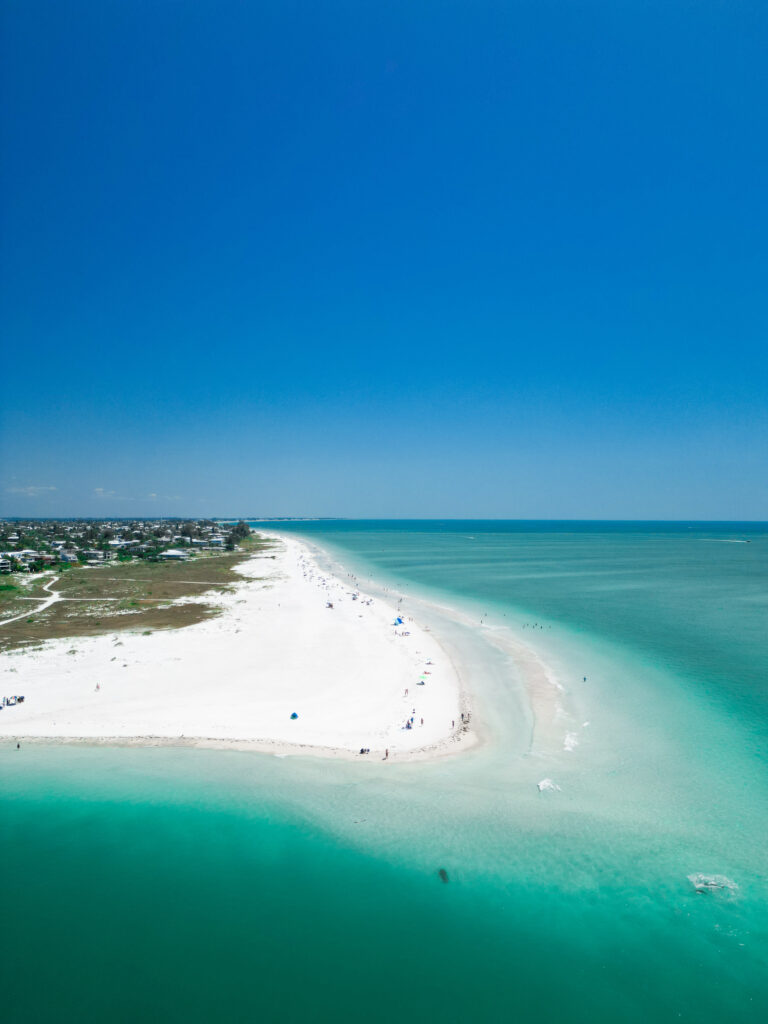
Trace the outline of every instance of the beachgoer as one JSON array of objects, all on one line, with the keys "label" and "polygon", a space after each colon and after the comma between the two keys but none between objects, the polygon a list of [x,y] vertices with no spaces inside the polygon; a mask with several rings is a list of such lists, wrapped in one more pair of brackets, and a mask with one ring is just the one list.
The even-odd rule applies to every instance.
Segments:
[{"label": "beachgoer", "polygon": [[389,753],[389,751],[387,747],[385,750],[385,755],[384,760],[388,759]]}]

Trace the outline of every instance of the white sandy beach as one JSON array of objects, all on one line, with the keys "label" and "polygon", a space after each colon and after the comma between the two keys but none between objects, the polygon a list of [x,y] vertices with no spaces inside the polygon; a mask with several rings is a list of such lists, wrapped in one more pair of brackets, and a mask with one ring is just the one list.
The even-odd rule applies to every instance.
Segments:
[{"label": "white sandy beach", "polygon": [[[257,554],[239,568],[245,580],[231,593],[199,598],[223,608],[218,618],[181,629],[143,633],[127,631],[100,636],[49,641],[40,648],[5,654],[0,672],[0,695],[24,694],[25,702],[0,712],[0,737],[119,743],[190,743],[270,751],[277,754],[307,753],[360,758],[382,757],[387,748],[391,759],[439,756],[464,749],[472,742],[472,734],[461,729],[462,695],[459,675],[433,635],[410,620],[396,626],[397,608],[354,590],[352,585],[319,569],[306,547],[292,538],[281,538],[272,550]],[[360,756],[360,748],[370,748],[371,754]]]}]

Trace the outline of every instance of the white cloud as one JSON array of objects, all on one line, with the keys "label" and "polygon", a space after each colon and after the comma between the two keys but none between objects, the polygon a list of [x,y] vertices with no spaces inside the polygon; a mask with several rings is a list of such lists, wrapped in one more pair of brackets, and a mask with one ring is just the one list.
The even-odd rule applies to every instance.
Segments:
[{"label": "white cloud", "polygon": [[152,492],[142,497],[118,495],[116,491],[112,490],[108,490],[102,487],[97,487],[93,489],[95,497],[101,499],[108,499],[119,502],[127,502],[156,501],[160,500],[167,501],[183,500],[180,495],[161,495],[156,492]]},{"label": "white cloud", "polygon": [[171,501],[184,500],[178,495],[162,495],[156,492],[152,492],[141,497],[118,495],[115,490],[108,490],[103,487],[95,487],[92,492],[97,499],[109,499],[114,502],[129,502],[156,501],[160,500],[165,501]]},{"label": "white cloud", "polygon": [[28,497],[36,497],[45,493],[54,491],[58,488],[54,486],[32,485],[26,486],[13,486],[5,488],[6,493],[21,495]]}]

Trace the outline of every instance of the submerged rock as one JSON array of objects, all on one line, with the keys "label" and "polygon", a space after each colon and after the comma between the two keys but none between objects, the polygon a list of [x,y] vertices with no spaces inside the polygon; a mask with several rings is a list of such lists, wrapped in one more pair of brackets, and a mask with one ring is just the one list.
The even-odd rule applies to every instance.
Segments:
[{"label": "submerged rock", "polygon": [[447,872],[444,868],[440,868],[438,872],[438,876],[443,883],[449,883],[449,877]]}]

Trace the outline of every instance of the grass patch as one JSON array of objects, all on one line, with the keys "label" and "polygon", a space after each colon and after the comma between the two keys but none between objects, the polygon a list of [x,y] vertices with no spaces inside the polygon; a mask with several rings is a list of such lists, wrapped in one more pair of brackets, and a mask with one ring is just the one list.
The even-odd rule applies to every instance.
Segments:
[{"label": "grass patch", "polygon": [[[244,552],[200,555],[193,561],[160,563],[140,562],[111,563],[98,569],[74,568],[61,578],[52,589],[73,600],[58,601],[36,617],[0,626],[0,652],[55,638],[95,635],[129,630],[146,634],[159,629],[179,628],[201,622],[218,614],[218,608],[205,603],[173,604],[177,598],[226,592],[244,579],[236,570],[251,554],[271,547],[271,542],[255,538],[243,544]],[[19,611],[31,610],[29,603],[18,601]],[[25,596],[40,596],[30,587],[24,589]],[[12,610],[4,604],[2,613],[10,616]]]}]

